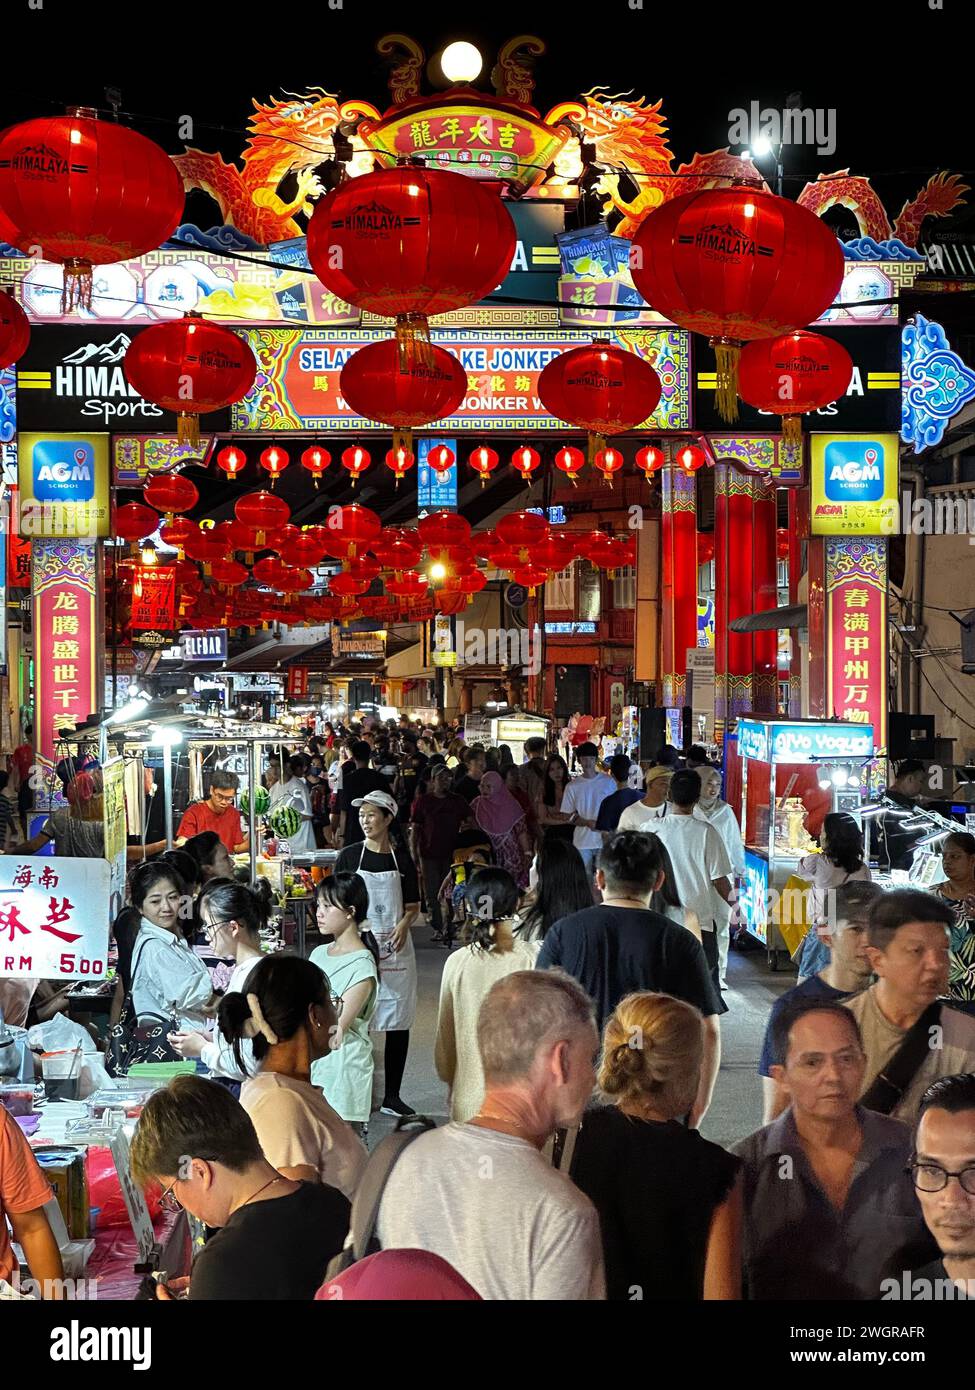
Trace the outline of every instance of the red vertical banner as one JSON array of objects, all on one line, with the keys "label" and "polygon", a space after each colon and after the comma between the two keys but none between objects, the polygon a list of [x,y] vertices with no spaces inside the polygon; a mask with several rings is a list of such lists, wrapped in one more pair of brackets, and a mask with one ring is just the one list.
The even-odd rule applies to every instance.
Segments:
[{"label": "red vertical banner", "polygon": [[18,488],[10,487],[9,519],[6,539],[7,545],[6,568],[8,588],[29,588],[31,584],[31,541],[18,535]]},{"label": "red vertical banner", "polygon": [[726,476],[731,470],[731,464],[718,462],[715,467],[714,507],[715,511],[714,537],[715,551],[714,563],[715,623],[715,737],[720,743],[729,720],[727,705],[728,635],[727,622],[728,520],[728,485]]},{"label": "red vertical banner", "polygon": [[662,471],[662,596],[663,704],[669,707],[684,706],[686,691],[686,650],[697,646],[697,531],[695,478],[676,466],[668,463]]},{"label": "red vertical banner", "polygon": [[831,537],[826,540],[827,641],[826,648],[828,715],[853,723],[872,724],[874,732],[874,747],[878,753],[886,748],[888,658],[887,605],[887,539],[876,537]]},{"label": "red vertical banner", "polygon": [[807,542],[807,566],[808,588],[807,602],[808,622],[808,712],[810,717],[824,718],[828,716],[826,663],[827,627],[825,575],[825,538],[809,535]]},{"label": "red vertical banner", "polygon": [[[50,773],[59,757],[57,744],[62,730],[83,722],[101,706],[99,679],[104,636],[97,627],[100,600],[98,576],[98,546],[69,540],[53,539],[32,542],[32,574],[35,686],[35,745],[39,763]],[[44,801],[45,793],[38,790],[38,805]]]},{"label": "red vertical banner", "polygon": [[[753,504],[752,521],[752,599],[751,612],[758,613],[777,608],[776,495],[773,485],[755,477],[752,481]],[[752,709],[757,712],[775,714],[778,710],[778,631],[755,632],[753,636],[753,676]]]},{"label": "red vertical banner", "polygon": [[[788,492],[788,552],[787,556],[790,605],[799,604],[799,585],[803,570],[803,547],[808,540],[809,522],[809,494],[807,488],[790,488]],[[790,696],[789,717],[802,717],[802,678],[805,653],[795,630],[792,637],[792,654],[789,681]]]},{"label": "red vertical banner", "polygon": [[304,666],[291,666],[288,670],[287,697],[293,699],[303,699],[307,697],[308,689],[309,668]]},{"label": "red vertical banner", "polygon": [[163,633],[171,632],[176,628],[175,611],[175,569],[170,566],[137,567],[132,587],[132,600],[129,626],[132,631],[141,632],[153,631]]}]

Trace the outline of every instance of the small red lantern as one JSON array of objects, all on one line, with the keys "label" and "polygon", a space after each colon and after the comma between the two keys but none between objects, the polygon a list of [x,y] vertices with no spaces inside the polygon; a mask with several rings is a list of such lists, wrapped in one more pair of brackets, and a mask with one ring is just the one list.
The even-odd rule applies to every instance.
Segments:
[{"label": "small red lantern", "polygon": [[302,467],[312,474],[315,488],[318,489],[319,479],[332,462],[331,453],[317,445],[313,445],[303,451],[300,461]]},{"label": "small red lantern", "polygon": [[149,478],[143,489],[143,495],[146,503],[165,514],[167,521],[171,521],[175,514],[190,511],[199,502],[199,491],[192,481],[179,473],[158,473]]},{"label": "small red lantern", "polygon": [[777,559],[781,560],[785,560],[789,558],[790,550],[790,534],[788,530],[780,529],[776,531],[776,551]]},{"label": "small red lantern", "polygon": [[199,416],[228,406],[242,399],[252,385],[257,371],[256,359],[248,343],[229,328],[206,321],[200,314],[190,313],[179,319],[153,325],[133,340],[123,359],[123,368],[127,381],[145,399],[178,414],[178,442],[193,445],[199,444]]},{"label": "small red lantern", "polygon": [[255,532],[255,541],[258,548],[264,546],[266,533],[286,524],[290,517],[290,509],[287,503],[266,491],[261,491],[244,495],[236,501],[234,510],[236,519],[244,526],[249,528]]},{"label": "small red lantern", "polygon": [[515,569],[512,576],[514,582],[528,588],[529,596],[534,597],[538,587],[545,584],[549,576],[547,570],[539,566],[533,565],[527,565]]},{"label": "small red lantern", "polygon": [[739,393],[743,401],[755,408],[782,416],[782,436],[792,444],[801,441],[801,415],[829,405],[845,394],[852,378],[853,362],[845,348],[833,339],[803,330],[797,330],[781,337],[750,342],[742,351],[739,366]]},{"label": "small red lantern", "polygon": [[20,304],[7,291],[0,291],[0,369],[15,364],[25,352],[30,340],[30,323]]},{"label": "small red lantern", "polygon": [[703,449],[695,445],[686,445],[679,448],[676,453],[676,462],[687,474],[693,474],[708,463],[708,457]]},{"label": "small red lantern", "polygon": [[697,560],[699,565],[710,563],[714,559],[715,551],[715,539],[713,531],[706,533],[698,533],[697,540]]},{"label": "small red lantern", "polygon": [[278,589],[281,576],[285,568],[284,563],[278,556],[270,556],[257,561],[253,566],[252,573],[255,581],[264,586]]},{"label": "small red lantern", "polygon": [[414,533],[402,532],[392,537],[387,533],[383,534],[382,540],[372,546],[373,553],[382,568],[399,572],[412,568],[419,564],[422,554],[422,546]]},{"label": "small red lantern", "polygon": [[159,515],[151,508],[142,504],[132,502],[118,508],[114,517],[113,531],[116,536],[131,543],[135,543],[144,538],[153,535],[159,526]]},{"label": "small red lantern", "polygon": [[555,464],[557,468],[568,476],[573,486],[577,486],[577,479],[585,464],[585,456],[581,450],[572,446],[564,446],[555,453]]},{"label": "small red lantern", "polygon": [[479,476],[482,489],[485,485],[488,477],[499,465],[500,460],[497,452],[487,446],[481,446],[473,451],[469,460],[470,465]]},{"label": "small red lantern", "polygon": [[342,466],[346,468],[352,475],[351,484],[354,489],[358,477],[371,465],[372,460],[369,452],[360,446],[356,445],[345,450],[341,457]]},{"label": "small red lantern", "polygon": [[599,540],[592,543],[588,551],[588,557],[593,564],[600,568],[607,570],[611,576],[617,569],[632,563],[629,548],[626,543],[602,532]]},{"label": "small red lantern", "polygon": [[575,558],[574,547],[569,539],[553,532],[549,537],[540,543],[531,547],[531,561],[554,573],[564,570]]},{"label": "small red lantern", "polygon": [[379,562],[371,555],[365,554],[351,559],[348,563],[346,572],[359,579],[365,579],[370,583],[379,576],[381,569]]},{"label": "small red lantern", "polygon": [[261,452],[259,463],[271,476],[271,487],[274,487],[277,479],[284,470],[290,463],[290,458],[287,451],[277,445],[272,445]]},{"label": "small red lantern", "polygon": [[532,473],[540,466],[541,460],[539,453],[529,446],[522,446],[514,451],[511,461],[513,465],[530,487],[532,483]]},{"label": "small red lantern", "polygon": [[380,315],[396,316],[401,365],[407,365],[430,352],[427,317],[478,303],[505,279],[517,246],[514,224],[500,196],[500,183],[491,186],[465,175],[404,163],[345,181],[317,202],[307,232],[308,259],[320,281],[339,299]]},{"label": "small red lantern", "polygon": [[400,362],[399,348],[395,340],[383,340],[360,348],[347,360],[340,374],[339,389],[346,404],[365,419],[378,421],[394,427],[393,447],[412,448],[411,429],[451,415],[460,407],[467,390],[467,375],[457,358],[442,348],[431,346],[428,358],[416,359],[405,371]]},{"label": "small red lantern", "polygon": [[223,558],[210,564],[210,575],[219,586],[238,588],[249,579],[249,572],[245,566],[234,560]]},{"label": "small red lantern", "polygon": [[392,448],[385,454],[385,465],[392,470],[395,476],[395,485],[398,489],[400,479],[415,465],[415,456],[411,450],[402,446]]},{"label": "small red lantern", "polygon": [[427,456],[427,463],[438,475],[438,480],[441,475],[447,474],[455,462],[455,453],[447,445],[442,444],[432,447]]},{"label": "small red lantern", "polygon": [[651,415],[660,400],[661,383],[654,369],[636,354],[614,346],[605,338],[595,338],[591,344],[564,352],[547,364],[538,378],[537,394],[549,413],[588,432],[590,459],[605,446],[604,436],[616,434],[637,427]]},{"label": "small red lantern", "polygon": [[648,304],[684,329],[708,335],[717,354],[717,407],[724,421],[737,419],[737,363],[742,342],[775,337],[815,321],[830,307],[843,280],[844,258],[835,232],[820,218],[798,204],[753,186],[710,188],[669,199],[642,221],[630,252],[632,279]]},{"label": "small red lantern", "polygon": [[653,445],[646,445],[636,453],[636,464],[646,474],[648,482],[652,480],[652,476],[663,468],[666,461],[666,456],[661,448]]},{"label": "small red lantern", "polygon": [[465,545],[469,542],[471,535],[471,527],[469,522],[457,513],[438,510],[419,520],[417,528],[418,537],[427,548],[445,547]]},{"label": "small red lantern", "polygon": [[265,535],[265,546],[283,557],[287,555],[291,560],[291,548],[301,534],[299,528],[293,524],[289,523]]},{"label": "small red lantern", "polygon": [[369,586],[369,580],[358,578],[343,571],[329,578],[328,585],[331,594],[337,597],[357,597],[365,593]]},{"label": "small red lantern", "polygon": [[612,475],[622,469],[624,461],[622,453],[613,447],[606,447],[595,452],[593,459],[593,466],[603,474],[605,483],[612,487]]},{"label": "small red lantern", "polygon": [[159,529],[160,537],[164,545],[175,548],[179,551],[184,550],[186,543],[190,536],[196,534],[197,528],[195,524],[187,518],[178,516],[162,525]]},{"label": "small red lantern", "polygon": [[214,529],[200,529],[197,535],[189,537],[184,548],[189,558],[201,562],[204,567],[204,574],[209,575],[214,562],[226,557],[228,547],[225,539]]},{"label": "small red lantern", "polygon": [[386,582],[386,592],[402,599],[412,599],[419,600],[426,596],[428,588],[427,580],[416,573],[409,572]]},{"label": "small red lantern", "polygon": [[496,535],[501,544],[523,553],[526,560],[528,550],[546,540],[549,534],[549,525],[538,513],[526,511],[518,511],[501,516],[495,528]]},{"label": "small red lantern", "polygon": [[299,532],[290,548],[290,557],[296,564],[308,568],[313,568],[321,563],[327,553],[325,534],[320,526],[311,526]]},{"label": "small red lantern", "polygon": [[217,465],[231,478],[236,478],[246,465],[247,460],[244,452],[232,444],[218,451],[216,458]]},{"label": "small red lantern", "polygon": [[0,136],[0,206],[14,228],[7,239],[25,252],[37,247],[42,258],[63,264],[62,314],[79,305],[87,310],[91,308],[92,265],[135,259],[160,247],[172,235],[182,219],[185,202],[182,180],[169,156],[154,142],[115,121],[99,121],[95,109],[76,107],[61,116],[36,118],[8,128]]}]

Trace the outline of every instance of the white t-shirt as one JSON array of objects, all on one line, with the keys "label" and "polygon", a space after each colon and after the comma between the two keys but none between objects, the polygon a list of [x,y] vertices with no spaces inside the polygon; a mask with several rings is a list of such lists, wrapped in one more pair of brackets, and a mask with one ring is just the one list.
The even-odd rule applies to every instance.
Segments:
[{"label": "white t-shirt", "polygon": [[212,980],[206,966],[191,949],[183,937],[156,926],[143,917],[133,949],[132,960],[132,1005],[136,1015],[178,1019],[179,1029],[185,1031],[199,1030],[209,1023],[202,1009],[213,993]]},{"label": "white t-shirt", "polygon": [[663,815],[666,806],[666,802],[657,807],[649,807],[641,802],[635,802],[625,809],[621,815],[617,828],[618,831],[639,831],[645,829],[647,821],[657,819]]},{"label": "white t-shirt", "polygon": [[[240,1044],[240,1052],[247,1072],[241,1072],[234,1055],[233,1044],[223,1036],[218,1022],[215,1018],[212,1030],[212,1040],[205,1044],[201,1052],[201,1061],[215,1075],[242,1081],[245,1076],[252,1076],[258,1070],[253,1058],[253,1043],[251,1039],[243,1039]],[[236,964],[224,993],[246,993],[247,978],[263,957],[256,956],[246,958],[243,962]]]},{"label": "white t-shirt", "polygon": [[710,810],[706,810],[699,804],[694,807],[694,817],[705,820],[715,828],[720,835],[731,860],[735,873],[742,877],[744,873],[744,847],[741,831],[733,809],[727,802],[719,799]]},{"label": "white t-shirt", "polygon": [[329,1104],[320,1090],[312,1084],[273,1072],[259,1072],[256,1076],[245,1081],[241,1087],[240,1100],[252,1121],[264,1154],[270,1164],[279,1170],[310,1166],[316,1170],[320,1181],[337,1188],[351,1200],[367,1160],[367,1151],[358,1137]]},{"label": "white t-shirt", "polygon": [[696,914],[702,931],[713,931],[715,918],[722,920],[723,899],[713,886],[714,880],[723,877],[731,878],[733,871],[731,860],[719,834],[708,822],[693,815],[674,815],[672,806],[668,806],[668,813],[648,822],[645,828],[658,836],[665,844],[671,859],[677,892],[682,906]]},{"label": "white t-shirt", "polygon": [[[565,814],[577,813],[581,818],[596,821],[602,800],[619,790],[614,779],[604,774],[598,774],[590,778],[579,776],[571,779],[564,793],[560,810]],[[576,826],[573,833],[573,844],[578,850],[600,848],[603,844],[602,833],[582,826]]]},{"label": "white t-shirt", "polygon": [[473,1125],[453,1122],[417,1137],[401,1155],[387,1182],[378,1214],[377,1235],[383,1249],[422,1249],[440,1255],[487,1300],[598,1300],[606,1297],[599,1220],[593,1204],[528,1141]]},{"label": "white t-shirt", "polygon": [[287,842],[293,854],[312,851],[316,848],[312,819],[313,810],[309,785],[301,778],[293,777],[284,784],[279,804],[293,807],[302,818],[301,826],[296,833],[287,837]]},{"label": "white t-shirt", "polygon": [[327,771],[327,777],[331,795],[338,795],[342,789],[344,761],[340,758],[334,761],[329,767]]}]

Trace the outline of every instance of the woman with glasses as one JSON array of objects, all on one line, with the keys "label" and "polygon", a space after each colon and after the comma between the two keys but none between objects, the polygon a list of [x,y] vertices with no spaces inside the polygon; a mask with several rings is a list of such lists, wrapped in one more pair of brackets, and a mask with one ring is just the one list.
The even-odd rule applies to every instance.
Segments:
[{"label": "woman with glasses", "polygon": [[342,872],[325,879],[316,888],[317,927],[325,943],[314,950],[310,958],[328,978],[338,1019],[330,1052],[312,1064],[311,1081],[321,1088],[330,1104],[365,1142],[371,1107],[374,1066],[372,1040],[368,1029],[376,1004],[379,979],[379,949],[374,938],[364,925],[369,909],[369,896],[363,880],[356,873]]},{"label": "woman with glasses", "polygon": [[[223,959],[233,960],[235,964],[225,993],[244,993],[251,973],[262,958],[260,931],[266,920],[265,906],[260,896],[247,886],[228,880],[210,880],[202,891],[198,906],[203,931],[214,954]],[[213,1077],[238,1096],[242,1080],[256,1072],[252,1043],[245,1041],[240,1048],[243,1067],[238,1066],[233,1047],[222,1033],[217,1018],[210,1032],[196,1029],[169,1035],[170,1046],[183,1058],[198,1058],[208,1067]]]},{"label": "woman with glasses", "polygon": [[328,979],[316,964],[295,956],[279,954],[264,957],[249,976],[245,993],[227,993],[220,1002],[217,1019],[222,1034],[231,1044],[238,1067],[244,1068],[243,1044],[250,1039],[258,1071],[241,1085],[240,1102],[251,1117],[266,1158],[283,1176],[300,1181],[319,1181],[335,1187],[352,1199],[368,1155],[360,1139],[333,1109],[311,1078],[311,1065],[328,1054],[337,1021]]}]

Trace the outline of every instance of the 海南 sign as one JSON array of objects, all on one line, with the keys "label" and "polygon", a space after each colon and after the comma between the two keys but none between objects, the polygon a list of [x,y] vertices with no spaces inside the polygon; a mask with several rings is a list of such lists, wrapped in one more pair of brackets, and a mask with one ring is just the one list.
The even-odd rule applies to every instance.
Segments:
[{"label": "\u6d77\u5357 sign", "polygon": [[[801,416],[805,429],[829,429],[838,431],[899,430],[901,419],[901,329],[894,323],[888,326],[816,327],[817,335],[833,339],[845,348],[853,361],[853,374],[846,393],[834,402]],[[694,367],[694,425],[700,429],[728,431],[716,407],[716,363],[714,349],[702,338],[695,342]],[[739,400],[739,427],[743,434],[765,432],[778,428],[778,417],[773,413],[758,410]]]},{"label": "\u6d77\u5357 sign", "polygon": [[212,630],[185,630],[180,634],[181,654],[185,662],[216,662],[225,661],[227,657],[227,629],[214,629]]},{"label": "\u6d77\u5357 sign", "polygon": [[109,941],[110,866],[105,859],[49,857],[39,860],[16,855],[0,856],[0,976],[8,978],[40,978],[70,980],[105,978]]},{"label": "\u6d77\u5357 sign", "polygon": [[109,535],[110,510],[108,456],[108,436],[104,434],[21,433],[19,437],[17,513],[15,520],[18,533],[23,539],[64,538],[92,540]]},{"label": "\u6d77\u5357 sign", "polygon": [[810,440],[811,533],[817,535],[847,535],[876,536],[889,534],[892,530],[891,517],[897,517],[898,493],[898,435],[894,433],[829,434],[813,433]]}]

